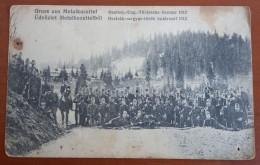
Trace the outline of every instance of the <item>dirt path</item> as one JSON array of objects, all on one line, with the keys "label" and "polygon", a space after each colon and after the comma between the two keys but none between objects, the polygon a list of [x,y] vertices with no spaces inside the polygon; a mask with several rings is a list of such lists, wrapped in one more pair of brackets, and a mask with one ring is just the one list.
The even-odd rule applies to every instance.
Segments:
[{"label": "dirt path", "polygon": [[206,159],[204,158],[215,159],[250,159],[253,155],[253,140],[250,136],[252,135],[252,129],[243,130],[238,132],[231,132],[207,128],[197,128],[181,130],[174,128],[153,129],[131,130],[115,130],[81,127],[71,129],[71,132],[57,140],[49,143],[45,145],[40,149],[32,152],[25,156],[34,157],[117,157],[122,158],[126,157],[135,158],[198,158]]}]

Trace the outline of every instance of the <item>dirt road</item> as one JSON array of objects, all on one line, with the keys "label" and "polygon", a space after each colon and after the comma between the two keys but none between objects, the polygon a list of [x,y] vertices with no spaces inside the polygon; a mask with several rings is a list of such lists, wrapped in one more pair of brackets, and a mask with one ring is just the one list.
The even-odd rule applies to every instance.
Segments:
[{"label": "dirt road", "polygon": [[243,159],[241,158],[249,159],[253,157],[254,153],[254,141],[252,137],[253,129],[248,129],[236,132],[233,132],[208,128],[195,128],[182,130],[175,128],[149,129],[131,130],[124,129],[118,130],[81,127],[76,127],[71,130],[71,132],[57,140],[46,144],[41,147],[41,149],[32,152],[25,156],[36,157],[114,157],[123,158],[127,157],[132,158],[187,158],[195,159],[197,158],[206,159],[204,158],[213,159]]}]

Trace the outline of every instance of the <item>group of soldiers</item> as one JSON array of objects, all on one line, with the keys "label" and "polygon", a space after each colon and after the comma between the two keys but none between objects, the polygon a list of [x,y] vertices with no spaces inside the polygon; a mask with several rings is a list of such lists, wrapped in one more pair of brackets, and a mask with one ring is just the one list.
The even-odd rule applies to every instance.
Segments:
[{"label": "group of soldiers", "polygon": [[115,127],[128,126],[154,127],[155,126],[169,126],[181,128],[187,127],[206,126],[222,129],[241,130],[248,120],[247,116],[250,106],[248,95],[242,88],[234,90],[214,90],[210,87],[206,87],[204,92],[200,94],[199,92],[188,93],[180,90],[175,92],[171,91],[167,91],[158,93],[155,89],[146,89],[142,93],[137,89],[135,93],[131,93],[128,86],[124,91],[114,90],[96,89],[94,92],[92,88],[80,88],[79,93],[77,94],[72,102],[76,104],[75,113],[75,117],[76,125],[89,126]]},{"label": "group of soldiers", "polygon": [[56,112],[59,107],[62,117],[62,123],[68,126],[69,110],[75,111],[75,125],[90,126],[112,127],[131,126],[151,127],[158,126],[169,126],[182,128],[185,127],[208,126],[223,129],[240,130],[248,122],[248,118],[247,114],[250,108],[250,102],[247,94],[243,88],[215,90],[207,86],[204,91],[192,91],[188,92],[183,90],[177,90],[157,91],[152,88],[143,90],[137,89],[132,92],[129,87],[120,91],[116,89],[96,89],[84,87],[79,89],[78,93],[72,100],[70,87],[64,82],[60,89],[60,98],[54,91],[53,85],[49,85],[46,78],[43,84],[35,64],[35,60],[29,61],[29,59],[23,60],[20,54],[12,56],[9,66],[9,70],[8,87],[17,93],[23,95],[30,104],[53,116],[55,124],[57,124]]}]

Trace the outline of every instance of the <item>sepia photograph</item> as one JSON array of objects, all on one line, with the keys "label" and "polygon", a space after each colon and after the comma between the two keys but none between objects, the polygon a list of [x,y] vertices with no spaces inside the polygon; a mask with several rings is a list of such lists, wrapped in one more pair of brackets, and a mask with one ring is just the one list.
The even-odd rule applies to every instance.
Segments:
[{"label": "sepia photograph", "polygon": [[145,158],[243,160],[254,159],[255,152],[254,117],[250,11],[248,7],[216,6],[81,6],[16,5],[10,8],[8,76],[6,115],[5,150],[9,157],[105,158]]}]

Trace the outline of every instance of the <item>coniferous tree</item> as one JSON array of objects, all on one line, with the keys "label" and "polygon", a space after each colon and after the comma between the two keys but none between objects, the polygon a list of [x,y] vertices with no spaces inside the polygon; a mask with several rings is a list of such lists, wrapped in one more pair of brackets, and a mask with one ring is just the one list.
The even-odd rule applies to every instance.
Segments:
[{"label": "coniferous tree", "polygon": [[71,77],[73,78],[77,77],[75,75],[73,66],[72,65],[71,73]]},{"label": "coniferous tree", "polygon": [[87,81],[86,83],[87,77],[87,73],[86,68],[84,64],[81,64],[80,68],[80,72],[78,77],[77,80],[75,90],[75,94],[77,94],[79,89],[79,88],[83,87],[87,87]]},{"label": "coniferous tree", "polygon": [[63,65],[63,68],[60,73],[59,78],[62,80],[67,81],[68,79],[68,73],[67,73],[65,65]]},{"label": "coniferous tree", "polygon": [[183,65],[180,57],[178,57],[177,65],[176,74],[176,82],[177,88],[182,88],[180,89],[184,88],[184,67]]},{"label": "coniferous tree", "polygon": [[149,87],[150,86],[151,76],[151,67],[150,62],[148,59],[146,63],[146,68],[145,72],[146,76],[146,80]]}]

